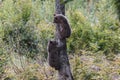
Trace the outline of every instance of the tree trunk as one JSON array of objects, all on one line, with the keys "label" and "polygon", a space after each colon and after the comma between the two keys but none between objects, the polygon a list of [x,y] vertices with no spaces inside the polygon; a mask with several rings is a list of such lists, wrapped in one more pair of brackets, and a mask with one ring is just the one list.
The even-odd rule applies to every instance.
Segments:
[{"label": "tree trunk", "polygon": [[[68,58],[67,51],[66,52],[67,48],[66,43],[66,39],[61,39],[59,38],[60,32],[59,34],[60,29],[60,25],[57,24],[56,26],[56,30],[55,41],[58,42],[58,46],[62,48],[59,50],[59,59],[61,64],[59,65],[61,66],[59,70],[58,71],[59,80],[73,80],[73,77],[71,72],[70,65]],[[56,10],[56,14],[61,14],[65,15],[65,5],[63,4],[61,4],[60,0],[56,0],[56,5],[55,6]]]},{"label": "tree trunk", "polygon": [[116,7],[117,12],[119,21],[120,21],[120,0],[113,0]]}]

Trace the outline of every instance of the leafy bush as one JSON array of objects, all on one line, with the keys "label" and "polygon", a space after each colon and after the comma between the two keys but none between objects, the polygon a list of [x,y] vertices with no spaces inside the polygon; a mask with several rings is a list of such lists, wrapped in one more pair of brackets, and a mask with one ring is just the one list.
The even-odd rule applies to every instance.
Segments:
[{"label": "leafy bush", "polygon": [[[12,8],[10,11],[10,9],[6,12],[11,12],[15,13],[13,15],[12,13],[10,17],[5,17],[9,19],[3,23],[5,24],[2,25],[2,26],[4,30],[3,41],[8,45],[16,52],[20,54],[23,54],[27,56],[28,57],[29,57],[33,58],[35,53],[36,55],[39,52],[38,47],[38,43],[39,39],[38,41],[37,36],[35,30],[34,24],[30,24],[30,20],[29,22],[30,18],[29,20],[31,13],[31,6],[29,1],[27,5],[22,4],[24,5],[19,7],[21,8],[18,7],[20,6],[18,6],[14,8],[15,4],[14,2],[10,1],[11,5],[10,7]],[[6,4],[4,4],[3,9],[4,11],[6,7]],[[19,5],[20,4],[22,3],[18,1]],[[3,15],[5,14],[4,12]],[[7,14],[9,15],[11,14]],[[4,19],[3,20],[4,22]],[[29,54],[26,54],[27,53]]]},{"label": "leafy bush", "polygon": [[[75,10],[74,13],[69,11],[70,12],[69,17],[71,23],[72,29],[72,33],[71,37],[68,41],[68,50],[71,52],[73,52],[81,50],[89,50],[93,52],[102,51],[106,54],[111,53],[120,53],[120,47],[119,42],[120,44],[119,31],[120,30],[119,27],[120,25],[118,20],[114,17],[117,15],[113,15],[113,10],[111,13],[111,9],[114,9],[112,8],[108,9],[108,7],[104,9],[102,9],[107,6],[109,6],[107,5],[111,3],[109,2],[108,4],[104,3],[103,5],[101,4],[98,5],[105,6],[102,8],[96,8],[99,9],[98,11],[96,10],[95,14],[98,14],[94,17],[96,17],[95,22],[95,23],[89,21],[89,19],[84,16],[86,15],[84,15],[79,11],[81,10]],[[106,11],[103,11],[104,10]]]},{"label": "leafy bush", "polygon": [[[51,30],[52,29],[47,29],[52,24],[48,25],[47,24],[49,23],[42,24],[44,23],[40,22],[40,18],[38,12],[39,10],[36,9],[35,12],[33,12],[34,8],[38,8],[39,7],[35,5],[34,6],[31,4],[36,4],[38,5],[38,1],[34,2],[30,1],[32,0],[23,1],[19,1],[15,2],[10,0],[11,1],[4,1],[3,5],[4,5],[1,10],[2,12],[2,16],[0,16],[2,21],[4,24],[1,25],[4,33],[2,37],[3,41],[11,48],[17,53],[19,53],[21,55],[25,55],[27,57],[33,58],[41,52],[47,52],[46,49],[47,42],[51,35],[50,33],[52,33]],[[9,2],[10,7],[11,9],[8,8],[8,2]],[[41,24],[40,26],[39,28],[39,24]],[[44,28],[44,26],[48,26],[46,27]],[[48,34],[49,31],[49,36]],[[27,5],[26,3],[27,1]],[[41,55],[43,55],[42,53]],[[45,29],[46,28],[46,31]],[[38,31],[39,30],[41,31]]]},{"label": "leafy bush", "polygon": [[[50,68],[46,62],[47,52],[47,41],[54,38],[55,27],[52,22],[53,18],[54,11],[55,1],[53,0],[3,0],[0,6],[0,61],[0,79],[4,79],[6,80],[10,79],[21,80],[21,79],[28,80],[56,80],[57,78],[57,72],[55,72],[55,70]],[[70,53],[74,53],[74,56],[70,57],[70,61],[73,74],[75,80],[90,80],[92,79],[97,80],[101,79],[106,80],[114,80],[114,75],[119,75],[120,71],[119,67],[120,63],[120,59],[118,54],[116,57],[116,55],[112,53],[120,53],[120,23],[114,9],[114,3],[110,2],[113,0],[98,0],[91,3],[90,11],[88,14],[87,9],[88,6],[86,1],[84,0],[74,0],[67,4],[66,5],[66,16],[67,16],[70,23],[72,29],[72,33],[71,37],[67,39],[67,46],[68,50]],[[107,56],[103,55],[107,53]]]},{"label": "leafy bush", "polygon": [[72,34],[70,39],[69,40],[68,44],[68,48],[71,48],[69,50],[75,51],[75,50],[79,49],[83,49],[87,48],[85,49],[89,48],[90,44],[89,44],[92,40],[93,36],[93,32],[91,27],[89,23],[82,13],[79,11],[75,11],[73,14],[72,12],[70,16],[73,16],[71,17],[70,18],[72,29]]},{"label": "leafy bush", "polygon": [[[8,60],[8,57],[2,48],[2,45],[1,45],[1,47],[0,47],[0,79],[5,75],[5,66],[6,66]],[[1,43],[2,44],[2,43]]]}]

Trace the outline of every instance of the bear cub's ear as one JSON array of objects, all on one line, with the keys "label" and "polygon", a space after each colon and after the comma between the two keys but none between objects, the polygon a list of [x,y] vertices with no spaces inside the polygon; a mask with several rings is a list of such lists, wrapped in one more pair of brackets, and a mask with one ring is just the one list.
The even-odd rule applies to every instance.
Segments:
[{"label": "bear cub's ear", "polygon": [[49,42],[50,44],[57,45],[58,43],[54,40],[50,40]]},{"label": "bear cub's ear", "polygon": [[53,43],[51,40],[48,42],[52,44]]},{"label": "bear cub's ear", "polygon": [[54,13],[54,16],[56,16],[56,13]]}]

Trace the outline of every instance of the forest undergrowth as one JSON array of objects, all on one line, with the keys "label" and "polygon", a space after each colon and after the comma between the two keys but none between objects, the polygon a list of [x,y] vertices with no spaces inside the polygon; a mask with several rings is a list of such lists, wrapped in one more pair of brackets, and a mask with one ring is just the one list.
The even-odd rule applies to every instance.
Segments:
[{"label": "forest undergrowth", "polygon": [[[0,80],[57,80],[57,71],[56,71],[49,66],[47,62],[47,43],[49,40],[54,38],[55,26],[55,24],[53,24],[53,16],[55,8],[55,1],[53,0],[2,0],[0,3],[0,59]],[[119,80],[120,78],[120,22],[118,17],[117,14],[113,0],[90,0],[93,1],[88,4],[87,6],[88,2],[84,0],[73,0],[66,4],[66,16],[68,19],[70,23],[72,31],[72,35],[71,36],[67,41],[67,52],[69,56],[69,59],[73,76],[75,80]]]}]

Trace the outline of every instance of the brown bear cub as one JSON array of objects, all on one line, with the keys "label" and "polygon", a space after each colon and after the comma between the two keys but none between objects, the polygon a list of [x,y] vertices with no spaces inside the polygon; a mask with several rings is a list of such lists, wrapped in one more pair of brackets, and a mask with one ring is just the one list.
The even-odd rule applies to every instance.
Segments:
[{"label": "brown bear cub", "polygon": [[60,14],[54,14],[54,23],[56,23],[60,25],[60,31],[59,29],[60,35],[60,39],[64,39],[70,37],[71,33],[71,29],[67,19],[64,15]]},{"label": "brown bear cub", "polygon": [[60,65],[59,54],[57,46],[57,42],[55,41],[49,41],[48,44],[47,48],[48,52],[48,62],[51,67],[55,68],[55,70],[59,70],[60,69]]}]

